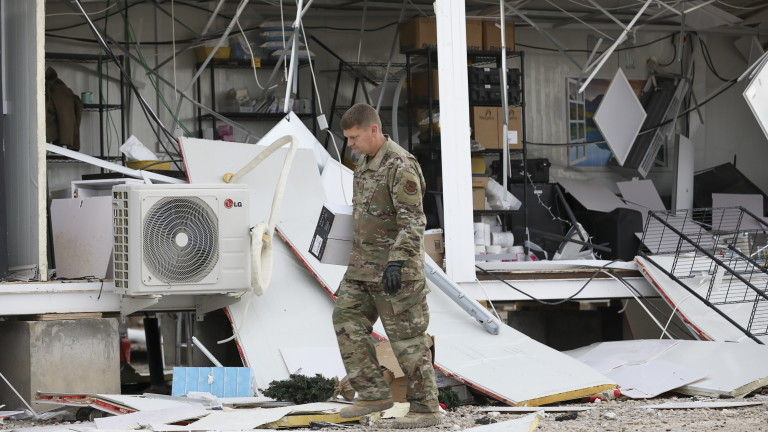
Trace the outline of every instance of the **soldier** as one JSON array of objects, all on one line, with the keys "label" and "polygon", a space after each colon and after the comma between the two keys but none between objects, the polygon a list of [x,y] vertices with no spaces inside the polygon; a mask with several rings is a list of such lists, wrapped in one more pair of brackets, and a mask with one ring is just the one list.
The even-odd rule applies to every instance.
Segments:
[{"label": "soldier", "polygon": [[360,416],[390,408],[393,404],[391,393],[380,368],[371,336],[373,323],[380,317],[398,362],[408,381],[406,397],[411,406],[407,416],[395,420],[393,427],[405,429],[434,426],[440,423],[435,375],[426,333],[429,317],[426,295],[429,291],[425,283],[423,255],[423,234],[426,222],[422,204],[425,183],[420,167],[414,157],[383,133],[378,113],[368,104],[355,104],[341,117],[341,125],[350,149],[361,157],[354,172],[353,202],[354,240],[348,269],[338,291],[333,316],[333,322],[342,358],[352,387],[357,391],[358,397],[354,404],[341,410],[340,416],[347,418]]}]

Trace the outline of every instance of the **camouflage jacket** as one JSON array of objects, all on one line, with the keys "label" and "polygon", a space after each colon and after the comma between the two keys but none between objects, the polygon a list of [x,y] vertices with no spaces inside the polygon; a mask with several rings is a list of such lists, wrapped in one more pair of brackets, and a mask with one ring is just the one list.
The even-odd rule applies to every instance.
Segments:
[{"label": "camouflage jacket", "polygon": [[423,237],[426,221],[423,209],[422,200],[425,189],[425,183],[419,164],[411,154],[387,137],[387,140],[374,157],[366,156],[361,157],[354,172],[353,201],[354,241],[349,264],[345,277],[352,280],[380,281],[388,261],[405,261],[402,271],[402,280],[416,280],[424,278]]}]

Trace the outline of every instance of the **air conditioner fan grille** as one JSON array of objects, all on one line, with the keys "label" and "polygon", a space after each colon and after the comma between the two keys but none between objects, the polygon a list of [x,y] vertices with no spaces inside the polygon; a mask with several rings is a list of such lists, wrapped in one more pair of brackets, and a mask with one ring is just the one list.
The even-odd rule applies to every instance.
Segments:
[{"label": "air conditioner fan grille", "polygon": [[200,282],[212,271],[219,259],[219,229],[217,217],[209,205],[199,197],[165,197],[156,202],[145,215],[143,227],[143,257],[146,265],[154,276],[166,283],[171,284]]}]

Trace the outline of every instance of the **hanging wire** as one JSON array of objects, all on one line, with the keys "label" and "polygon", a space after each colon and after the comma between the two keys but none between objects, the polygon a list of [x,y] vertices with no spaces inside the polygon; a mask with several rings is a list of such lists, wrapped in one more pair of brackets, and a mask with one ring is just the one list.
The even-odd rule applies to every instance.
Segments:
[{"label": "hanging wire", "polygon": [[[172,134],[165,128],[160,120],[141,95],[127,72],[114,53],[104,40],[98,30],[85,12],[80,0],[75,0],[75,4],[83,13],[83,17],[89,24],[94,35],[104,51],[108,54],[111,59],[119,68],[125,80],[135,94],[141,108],[148,120],[155,122],[171,143],[175,143]],[[158,140],[159,145],[169,154],[170,154],[161,136],[153,129]],[[176,162],[177,167],[181,172],[184,169]]]},{"label": "hanging wire", "polygon": [[[340,152],[333,133],[331,132],[330,128],[326,128],[325,131],[331,138],[333,147],[338,158],[338,161],[340,165],[339,170],[340,186],[345,205],[349,202],[343,180],[344,179],[343,174],[344,165],[342,156]],[[320,116],[324,116],[324,113],[314,70],[311,56],[309,56],[308,62],[309,64],[310,72],[316,96],[315,100],[317,104]],[[298,24],[299,24],[302,35],[305,41],[305,46],[308,53],[312,52],[309,47],[309,40],[306,36],[302,20],[300,19]]]},{"label": "hanging wire", "polygon": [[547,301],[539,299],[532,295],[514,286],[507,281],[501,278],[495,274],[477,265],[474,266],[484,273],[503,283],[514,290],[520,293],[526,297],[541,304],[553,306],[554,305],[558,305],[572,300],[582,292],[593,280],[593,279],[609,266],[618,261],[616,260],[612,260],[598,267],[590,277],[576,292],[567,297],[557,301]]},{"label": "hanging wire", "polygon": [[256,65],[253,60],[255,57],[252,48],[248,39],[245,32],[241,26],[238,19],[237,25],[248,51],[251,61],[251,67],[257,87],[262,90],[268,90],[274,88],[278,86],[277,83],[268,89],[265,89],[261,84],[259,80]]},{"label": "hanging wire", "polygon": [[[156,96],[165,109],[167,113],[171,118],[184,132],[188,136],[192,135],[191,131],[185,126],[175,114],[167,99],[164,97],[152,70],[143,54],[141,47],[135,36],[135,32],[130,22],[127,22],[127,28],[129,43],[133,47],[140,66],[144,69],[146,77],[153,89],[155,90]],[[176,75],[174,72],[174,80],[172,84],[174,90],[174,94],[178,99],[178,91],[176,85]],[[175,67],[175,59],[174,61],[174,69]]]}]

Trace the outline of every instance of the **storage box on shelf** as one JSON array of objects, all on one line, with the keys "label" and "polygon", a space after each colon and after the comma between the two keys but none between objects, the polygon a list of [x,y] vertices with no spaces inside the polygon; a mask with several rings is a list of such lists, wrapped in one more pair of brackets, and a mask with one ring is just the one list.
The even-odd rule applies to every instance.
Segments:
[{"label": "storage box on shelf", "polygon": [[[437,47],[436,22],[436,17],[415,17],[399,25],[399,31],[400,50],[403,54],[408,51]],[[480,50],[483,46],[483,24],[481,20],[468,18],[466,21],[466,37],[468,50]]]}]

